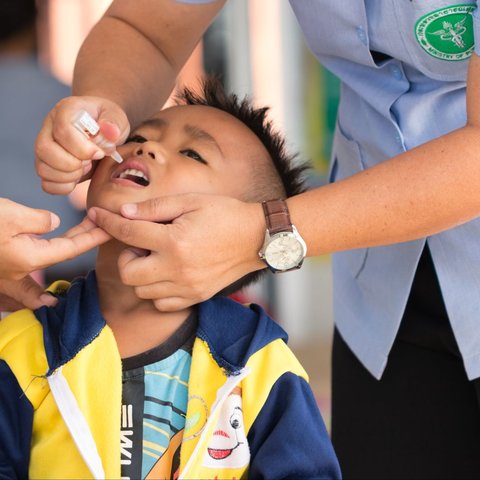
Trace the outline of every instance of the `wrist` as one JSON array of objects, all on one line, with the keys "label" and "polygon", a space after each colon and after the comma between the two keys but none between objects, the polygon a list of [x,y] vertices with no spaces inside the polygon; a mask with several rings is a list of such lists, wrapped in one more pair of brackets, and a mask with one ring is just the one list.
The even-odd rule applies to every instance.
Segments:
[{"label": "wrist", "polygon": [[261,203],[248,203],[249,212],[250,236],[248,244],[255,248],[251,249],[249,254],[252,267],[252,271],[266,268],[265,263],[260,259],[258,253],[262,247],[265,239],[265,232],[266,226],[264,213]]},{"label": "wrist", "polygon": [[291,220],[288,206],[285,200],[281,199],[273,199],[262,203],[266,226],[264,242],[258,254],[260,258],[273,273],[287,272],[293,270],[301,268],[307,252],[307,247],[305,242],[294,225]]}]

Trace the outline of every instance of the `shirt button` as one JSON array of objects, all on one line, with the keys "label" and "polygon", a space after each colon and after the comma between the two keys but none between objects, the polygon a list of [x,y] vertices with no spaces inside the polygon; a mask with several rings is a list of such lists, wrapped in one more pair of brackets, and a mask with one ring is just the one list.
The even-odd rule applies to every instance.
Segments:
[{"label": "shirt button", "polygon": [[400,80],[404,77],[403,76],[401,69],[396,65],[391,65],[390,70],[390,71],[392,75],[395,79]]},{"label": "shirt button", "polygon": [[363,27],[362,26],[358,26],[356,29],[357,35],[361,42],[365,45],[367,45],[367,35]]}]

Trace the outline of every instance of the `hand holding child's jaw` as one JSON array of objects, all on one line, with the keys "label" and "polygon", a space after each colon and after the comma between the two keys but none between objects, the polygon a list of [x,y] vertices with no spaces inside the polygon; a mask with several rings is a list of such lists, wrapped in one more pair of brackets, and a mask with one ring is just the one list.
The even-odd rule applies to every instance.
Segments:
[{"label": "hand holding child's jaw", "polygon": [[[257,109],[246,101],[227,96],[217,81],[210,80],[205,83],[202,95],[198,96],[187,89],[183,93],[184,103],[160,111],[137,127],[117,150],[124,160],[120,166],[108,157],[98,163],[90,184],[87,199],[90,219],[124,245],[102,247],[98,258],[115,258],[121,285],[133,287],[136,298],[152,300],[157,309],[166,312],[179,310],[208,299],[228,287],[228,292],[249,284],[265,266],[258,256],[265,235],[265,219],[260,202],[299,193],[302,187],[301,177],[305,167],[295,165],[285,148],[285,142],[266,119],[266,109]],[[135,251],[124,247],[134,247],[149,251],[148,256],[138,255]]]},{"label": "hand holding child's jaw", "polygon": [[57,303],[57,299],[52,295],[45,293],[44,288],[28,275],[19,280],[0,280],[0,312],[12,312],[24,308],[36,309],[44,305],[52,306]]},{"label": "hand holding child's jaw", "polygon": [[159,311],[179,310],[208,299],[227,286],[250,272],[264,267],[257,254],[263,240],[264,220],[261,205],[253,203],[245,203],[233,198],[207,194],[185,194],[176,196],[155,198],[137,204],[135,214],[131,205],[121,211],[124,216],[99,208],[92,208],[88,213],[100,227],[125,244],[149,250],[151,255],[140,256],[129,248],[120,255],[118,264],[123,282],[134,287],[138,297],[152,300]]},{"label": "hand holding child's jaw", "polygon": [[74,227],[61,236],[49,239],[38,237],[56,229],[59,225],[60,221],[56,215],[44,210],[36,210],[10,201],[6,199],[0,199],[0,210],[2,214],[3,225],[0,231],[0,279],[20,280],[33,271],[41,269],[59,262],[73,258],[103,243],[109,239],[109,235],[88,219],[84,219],[80,224]]},{"label": "hand holding child's jaw", "polygon": [[58,226],[59,220],[55,215],[47,211],[35,210],[4,199],[0,199],[0,208],[4,223],[0,233],[0,311],[9,311],[24,306],[31,308],[37,308],[44,304],[51,305],[55,302],[53,298],[43,292],[43,288],[34,281],[28,274],[34,271],[65,260],[73,258],[107,241],[111,237],[87,218],[61,236],[50,239],[41,239],[38,235],[50,232]]},{"label": "hand holding child's jaw", "polygon": [[50,232],[59,226],[59,218],[50,212],[41,210],[36,210],[5,199],[0,199],[0,207],[3,223],[0,235],[0,311],[11,311],[22,307],[37,308],[44,304],[52,305],[55,301],[53,297],[43,293],[43,288],[28,275],[33,271],[77,256],[108,240],[110,236],[87,219],[61,236],[47,240],[37,236]]}]

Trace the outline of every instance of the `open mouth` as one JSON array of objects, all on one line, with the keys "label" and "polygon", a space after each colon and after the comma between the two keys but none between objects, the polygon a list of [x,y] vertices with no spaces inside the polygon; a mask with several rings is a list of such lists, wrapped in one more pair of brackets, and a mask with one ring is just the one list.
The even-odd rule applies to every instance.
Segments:
[{"label": "open mouth", "polygon": [[112,176],[112,180],[114,180],[127,184],[132,183],[142,187],[146,187],[150,184],[150,180],[148,172],[145,166],[136,161],[134,165],[132,161],[130,164],[125,165],[121,165],[121,167],[116,169]]},{"label": "open mouth", "polygon": [[129,180],[139,185],[144,186],[148,186],[150,182],[147,176],[142,172],[138,170],[134,169],[127,169],[119,174],[116,178]]}]

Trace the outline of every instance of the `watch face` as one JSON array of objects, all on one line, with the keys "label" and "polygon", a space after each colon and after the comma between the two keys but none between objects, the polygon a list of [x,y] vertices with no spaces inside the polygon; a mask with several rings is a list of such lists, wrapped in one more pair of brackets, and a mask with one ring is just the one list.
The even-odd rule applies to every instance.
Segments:
[{"label": "watch face", "polygon": [[277,270],[282,271],[288,270],[300,266],[306,254],[306,249],[295,235],[290,232],[284,232],[276,235],[272,238],[265,250],[265,259],[269,266]]}]

